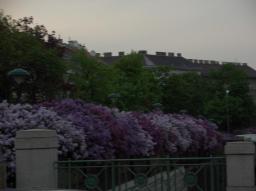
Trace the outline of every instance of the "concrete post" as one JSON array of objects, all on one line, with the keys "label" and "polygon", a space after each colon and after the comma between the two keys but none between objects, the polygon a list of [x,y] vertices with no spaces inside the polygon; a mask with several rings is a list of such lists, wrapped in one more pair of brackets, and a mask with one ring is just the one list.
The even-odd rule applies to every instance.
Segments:
[{"label": "concrete post", "polygon": [[227,170],[227,191],[256,191],[255,182],[255,147],[254,143],[250,142],[230,142],[226,144],[225,149],[226,158]]},{"label": "concrete post", "polygon": [[18,191],[38,190],[55,189],[57,188],[57,171],[54,167],[54,163],[58,160],[57,156],[58,150],[57,152],[58,144],[57,135],[54,130],[40,129],[33,129],[29,130],[22,130],[17,132],[16,137],[15,143],[16,155],[16,187]]}]

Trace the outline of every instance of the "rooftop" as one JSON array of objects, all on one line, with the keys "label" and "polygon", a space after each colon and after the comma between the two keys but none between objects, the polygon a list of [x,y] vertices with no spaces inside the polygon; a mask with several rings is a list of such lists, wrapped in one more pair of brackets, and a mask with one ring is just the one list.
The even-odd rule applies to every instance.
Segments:
[{"label": "rooftop", "polygon": [[[190,59],[183,57],[181,53],[177,53],[176,55],[172,52],[167,53],[165,52],[156,52],[156,54],[155,55],[149,54],[144,50],[142,50],[137,52],[143,55],[144,63],[145,67],[147,67],[152,68],[158,66],[169,66],[175,70],[184,71],[192,71],[199,72],[203,75],[208,75],[210,71],[219,69],[222,65],[227,63],[236,65],[238,67],[245,71],[249,78],[256,78],[256,71],[245,63],[224,62],[220,62],[215,60],[206,60]],[[126,54],[123,52],[119,52],[118,55],[113,56],[111,52],[107,52],[102,55],[96,52],[96,56],[103,62],[107,64],[112,64],[116,62],[124,56]]]}]

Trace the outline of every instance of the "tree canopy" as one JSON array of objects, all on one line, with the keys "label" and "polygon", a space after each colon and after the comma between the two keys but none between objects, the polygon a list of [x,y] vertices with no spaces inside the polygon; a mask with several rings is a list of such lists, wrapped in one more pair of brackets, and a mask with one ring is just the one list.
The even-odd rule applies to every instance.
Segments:
[{"label": "tree canopy", "polygon": [[72,62],[68,67],[71,71],[70,77],[71,81],[75,84],[75,88],[72,96],[78,98],[82,99],[88,102],[102,103],[106,104],[109,103],[108,96],[112,91],[112,88],[114,73],[110,66],[107,65],[100,62],[96,59],[86,54],[82,51],[78,51],[73,55],[71,60]]},{"label": "tree canopy", "polygon": [[[7,73],[11,70],[17,68],[22,68],[26,70],[30,73],[30,77],[27,83],[22,84],[22,88],[29,98],[26,99],[32,102],[34,101],[37,94],[47,98],[52,98],[61,90],[63,74],[65,71],[65,65],[58,54],[57,45],[56,47],[57,40],[54,36],[54,34],[48,34],[47,31],[43,25],[37,25],[32,28],[33,21],[33,17],[26,17],[19,20],[15,20],[8,16],[4,16],[1,12],[0,17],[0,90],[2,99],[11,99],[12,95],[12,92],[16,90],[17,86],[12,80],[8,78]],[[55,42],[53,44],[54,38]]]},{"label": "tree canopy", "polygon": [[115,69],[116,77],[114,83],[114,92],[117,96],[117,101],[116,106],[124,110],[133,110],[146,111],[151,110],[154,104],[160,102],[160,91],[157,80],[154,75],[152,71],[144,68],[144,65],[142,57],[140,54],[132,53],[129,55],[124,57],[114,64],[113,68]]},{"label": "tree canopy", "polygon": [[244,126],[244,127],[248,126],[255,115],[255,104],[252,98],[249,94],[249,88],[248,79],[245,72],[238,68],[234,65],[230,64],[224,64],[219,70],[213,71],[209,74],[208,84],[209,83],[207,90],[208,92],[208,100],[204,107],[205,107],[204,113],[207,117],[212,119],[216,122],[222,126],[226,126],[230,125],[233,128]]}]

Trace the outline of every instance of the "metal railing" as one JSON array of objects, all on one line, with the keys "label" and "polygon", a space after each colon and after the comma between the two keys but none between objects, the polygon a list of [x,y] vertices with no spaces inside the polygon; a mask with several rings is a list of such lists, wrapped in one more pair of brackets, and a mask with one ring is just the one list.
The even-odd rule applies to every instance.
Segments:
[{"label": "metal railing", "polygon": [[92,191],[172,191],[224,191],[226,188],[226,182],[225,157],[200,157],[198,158],[154,158],[132,159],[97,160],[69,161],[62,161],[56,162],[55,166],[58,170],[58,187],[66,189],[78,189]]},{"label": "metal railing", "polygon": [[0,158],[0,190],[4,189],[6,188],[7,172],[6,167],[6,163],[5,161],[1,159],[1,156]]}]

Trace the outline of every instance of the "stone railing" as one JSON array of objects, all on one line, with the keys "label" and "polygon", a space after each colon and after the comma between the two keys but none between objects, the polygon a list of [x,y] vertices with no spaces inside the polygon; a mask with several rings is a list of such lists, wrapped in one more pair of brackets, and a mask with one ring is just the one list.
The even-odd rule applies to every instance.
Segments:
[{"label": "stone railing", "polygon": [[[35,129],[31,130],[24,130],[17,132],[15,144],[16,150],[16,160],[17,172],[16,170],[17,187],[16,185],[18,191],[44,190],[49,190],[57,189],[57,172],[53,165],[57,160],[58,152],[57,153],[58,144],[56,132],[51,130]],[[227,185],[227,191],[255,191],[255,145],[253,142],[245,141],[227,143],[225,147],[226,163]],[[182,167],[179,169],[181,177],[183,172]]]}]

